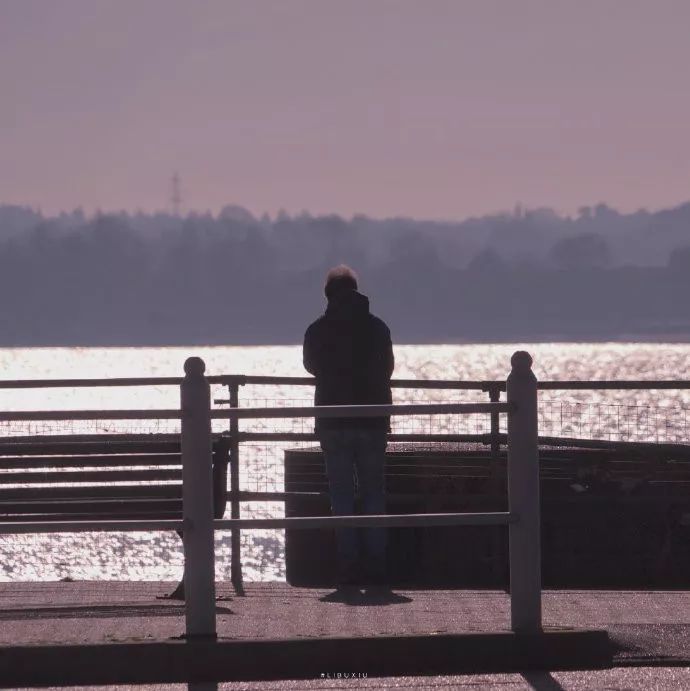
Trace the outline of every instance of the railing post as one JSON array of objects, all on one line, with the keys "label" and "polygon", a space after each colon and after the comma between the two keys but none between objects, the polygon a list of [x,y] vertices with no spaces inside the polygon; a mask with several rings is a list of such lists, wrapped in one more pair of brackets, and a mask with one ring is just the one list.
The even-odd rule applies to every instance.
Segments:
[{"label": "railing post", "polygon": [[[233,417],[230,421],[230,462],[231,518],[236,519],[240,518],[240,505],[239,494],[240,490],[239,437],[239,423],[237,418]],[[244,595],[241,552],[241,531],[238,527],[231,530],[231,579],[235,592],[239,595]],[[239,407],[239,384],[235,381],[228,385],[229,391],[230,405],[233,409]]]},{"label": "railing post", "polygon": [[540,543],[540,504],[538,440],[537,393],[537,380],[531,369],[532,359],[526,351],[516,351],[511,358],[512,370],[507,380],[507,399],[512,408],[508,414],[508,480],[510,513],[515,515],[517,520],[510,523],[509,532],[511,616],[511,628],[517,633],[535,633],[541,631],[541,566]]},{"label": "railing post", "polygon": [[210,387],[204,376],[205,364],[199,357],[187,358],[184,366],[185,376],[181,385],[181,441],[183,489],[183,527],[186,634],[186,638],[216,637],[215,601],[215,575],[212,470],[212,448],[210,406]]}]

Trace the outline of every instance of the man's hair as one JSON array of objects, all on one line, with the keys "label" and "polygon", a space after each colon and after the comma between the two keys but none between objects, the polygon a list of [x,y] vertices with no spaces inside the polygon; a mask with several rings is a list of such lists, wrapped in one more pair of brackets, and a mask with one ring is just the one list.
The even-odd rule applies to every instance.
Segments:
[{"label": "man's hair", "polygon": [[352,291],[357,290],[358,286],[357,277],[354,271],[347,265],[342,264],[329,270],[326,277],[325,288],[325,294],[328,299],[348,291]]}]

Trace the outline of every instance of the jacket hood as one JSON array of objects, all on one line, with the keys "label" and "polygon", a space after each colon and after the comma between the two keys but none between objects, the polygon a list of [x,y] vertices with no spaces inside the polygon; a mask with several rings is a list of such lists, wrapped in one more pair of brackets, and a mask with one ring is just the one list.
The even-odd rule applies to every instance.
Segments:
[{"label": "jacket hood", "polygon": [[329,316],[348,319],[362,317],[369,315],[369,298],[357,291],[347,291],[329,300],[326,313]]}]

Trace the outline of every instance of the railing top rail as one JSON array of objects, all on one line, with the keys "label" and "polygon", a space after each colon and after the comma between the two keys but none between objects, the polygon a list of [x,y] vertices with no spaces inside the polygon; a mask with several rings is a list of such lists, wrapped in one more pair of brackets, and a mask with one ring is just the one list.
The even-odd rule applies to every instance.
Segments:
[{"label": "railing top rail", "polygon": [[598,381],[578,380],[562,381],[555,380],[551,381],[538,381],[537,386],[539,390],[636,390],[659,389],[670,389],[685,390],[690,389],[690,380],[604,380]]},{"label": "railing top rail", "polygon": [[[321,417],[337,418],[348,417],[378,417],[392,415],[437,414],[468,414],[477,413],[508,412],[511,408],[509,403],[454,404],[439,404],[340,406],[284,407],[248,408],[238,408],[211,411],[211,418],[276,418]],[[184,414],[178,409],[122,410],[105,410],[14,411],[0,411],[0,421],[78,420],[120,420],[143,419],[181,419]]]},{"label": "railing top rail", "polygon": [[[62,388],[103,387],[167,386],[178,386],[183,381],[183,377],[115,377],[113,378],[0,380],[0,389]],[[235,385],[279,385],[314,386],[316,380],[312,377],[245,375],[212,375],[206,377],[210,384]],[[482,390],[488,387],[501,386],[505,387],[505,382],[408,379],[394,379],[390,384],[395,388],[461,389],[473,389]]]},{"label": "railing top rail", "polygon": [[233,408],[225,410],[216,410],[211,412],[211,417],[216,419],[239,418],[286,418],[309,417],[334,418],[351,417],[377,417],[393,415],[450,414],[502,413],[509,412],[513,407],[507,403],[451,403],[449,404],[407,404],[385,405],[344,405],[300,407],[281,407]]},{"label": "railing top rail", "polygon": [[[183,377],[115,377],[111,378],[0,380],[0,389],[111,387],[161,386],[180,386]],[[624,390],[668,389],[690,390],[690,380],[545,380],[538,382],[538,389],[545,390]],[[506,391],[506,380],[456,380],[434,379],[393,379],[390,384],[394,388],[441,389],[455,390]],[[248,375],[211,375],[206,378],[212,384],[244,386],[245,385],[275,385],[314,386],[315,380],[311,377]]]},{"label": "railing top rail", "polygon": [[[690,380],[544,380],[537,383],[539,389],[565,390],[570,389],[640,389],[690,389]],[[396,388],[471,390],[487,391],[493,389],[506,391],[506,380],[458,380],[436,379],[396,379],[391,380],[391,387]],[[303,377],[247,375],[221,375],[214,378],[215,383],[247,385],[295,385],[314,386],[315,380],[311,377]]]},{"label": "railing top rail", "polygon": [[[107,387],[165,386],[178,386],[183,382],[184,377],[112,377],[110,378],[75,378],[41,379],[0,380],[0,389],[62,388]],[[244,375],[212,375],[205,378],[212,384],[224,384],[235,383],[243,386],[248,378]],[[293,378],[296,379],[304,379],[306,384],[313,383],[313,378]]]},{"label": "railing top rail", "polygon": [[[391,387],[396,388],[452,389],[485,390],[489,387],[500,386],[505,387],[505,381],[459,380],[425,379],[396,379],[391,380]],[[215,378],[217,383],[229,385],[278,385],[315,386],[315,379],[311,377],[277,376],[258,375],[221,375]]]},{"label": "railing top rail", "polygon": [[[690,380],[544,380],[537,383],[538,388],[544,390],[568,390],[629,389],[633,390],[656,389],[690,389]],[[452,380],[410,379],[393,379],[390,384],[394,388],[440,389],[489,391],[493,389],[506,391],[506,380]],[[243,376],[237,375],[222,375],[209,380],[215,379],[215,383],[247,385],[247,384],[264,385],[299,385],[312,386],[316,383],[313,377],[279,377],[252,375]]]}]

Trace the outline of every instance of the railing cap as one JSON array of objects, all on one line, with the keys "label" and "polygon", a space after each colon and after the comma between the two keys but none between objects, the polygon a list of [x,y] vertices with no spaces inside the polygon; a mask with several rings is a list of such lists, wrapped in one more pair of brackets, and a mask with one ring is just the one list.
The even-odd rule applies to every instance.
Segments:
[{"label": "railing cap", "polygon": [[203,359],[195,356],[187,358],[184,364],[184,370],[186,375],[190,377],[199,377],[203,376],[206,368]]},{"label": "railing cap", "polygon": [[530,354],[526,351],[516,351],[511,358],[511,364],[513,371],[522,372],[530,371],[533,363],[533,360]]}]

